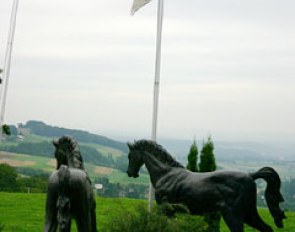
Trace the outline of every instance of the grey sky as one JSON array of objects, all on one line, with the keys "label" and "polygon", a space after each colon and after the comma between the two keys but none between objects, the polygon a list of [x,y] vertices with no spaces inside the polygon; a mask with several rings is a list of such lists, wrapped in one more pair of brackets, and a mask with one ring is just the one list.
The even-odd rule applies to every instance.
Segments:
[{"label": "grey sky", "polygon": [[[245,1],[227,0],[189,0],[183,1],[165,0],[165,9],[163,37],[160,105],[158,131],[159,136],[182,138],[191,138],[195,136],[201,139],[210,133],[219,139],[239,139],[274,138],[286,136],[295,138],[295,42],[295,2],[291,0],[249,0]],[[154,74],[156,19],[156,0],[145,6],[132,17],[128,14],[133,0],[100,1],[20,0],[7,107],[6,123],[24,122],[30,119],[38,119],[54,125],[84,129],[108,135],[149,136],[151,132],[152,98]],[[5,51],[12,1],[0,0],[0,64],[2,67]]]}]

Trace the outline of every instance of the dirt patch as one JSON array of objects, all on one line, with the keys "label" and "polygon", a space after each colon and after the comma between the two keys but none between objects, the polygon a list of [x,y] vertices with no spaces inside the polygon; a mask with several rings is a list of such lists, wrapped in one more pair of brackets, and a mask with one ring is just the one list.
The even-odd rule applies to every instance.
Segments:
[{"label": "dirt patch", "polygon": [[15,155],[11,153],[3,151],[1,151],[0,154],[0,159],[9,159],[13,157],[15,157]]},{"label": "dirt patch", "polygon": [[56,168],[56,164],[57,166],[56,161],[55,159],[52,159],[50,160],[46,163],[48,166]]},{"label": "dirt patch", "polygon": [[101,167],[97,166],[95,169],[95,173],[97,174],[104,175],[110,175],[112,173],[113,169],[111,168],[105,167]]},{"label": "dirt patch", "polygon": [[0,163],[4,164],[2,163],[4,163],[14,167],[30,166],[33,166],[37,163],[34,161],[21,161],[13,160],[5,158],[4,159],[0,159]]}]

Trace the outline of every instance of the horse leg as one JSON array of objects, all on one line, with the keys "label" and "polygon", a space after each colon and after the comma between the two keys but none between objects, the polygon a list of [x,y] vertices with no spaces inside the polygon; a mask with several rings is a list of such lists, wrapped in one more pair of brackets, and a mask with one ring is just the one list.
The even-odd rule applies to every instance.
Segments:
[{"label": "horse leg", "polygon": [[93,194],[91,194],[91,198],[90,202],[91,201],[90,205],[91,205],[90,217],[91,221],[91,232],[97,232],[97,228],[96,215],[96,204]]},{"label": "horse leg", "polygon": [[58,225],[56,216],[56,212],[53,211],[57,209],[53,209],[51,210],[45,210],[47,211],[46,213],[46,217],[45,221],[44,230],[42,231],[47,232],[56,232],[57,228]]},{"label": "horse leg", "polygon": [[256,185],[253,185],[252,189],[249,191],[249,195],[251,195],[250,200],[249,198],[250,205],[249,203],[249,208],[245,217],[245,223],[261,232],[273,232],[273,229],[264,222],[259,215],[257,209],[256,205],[257,203]]},{"label": "horse leg", "polygon": [[81,199],[80,203],[79,212],[77,212],[76,219],[77,228],[79,232],[92,232],[90,228],[91,228],[91,217],[89,207],[89,201],[88,203],[87,199],[83,200]]},{"label": "horse leg", "polygon": [[[78,232],[90,232],[89,228],[89,224],[88,215],[84,215],[84,213],[82,214],[81,214],[76,217],[76,221]],[[89,213],[87,212],[85,213],[87,214]]]},{"label": "horse leg", "polygon": [[236,215],[229,209],[225,208],[221,208],[221,213],[225,222],[229,228],[231,232],[244,232],[243,219],[240,217]]},{"label": "horse leg", "polygon": [[91,210],[91,214],[90,212],[91,216],[90,214],[91,220],[91,232],[97,232],[97,227],[96,218],[96,214],[95,210]]},{"label": "horse leg", "polygon": [[57,221],[57,210],[56,206],[57,196],[54,185],[49,183],[46,202],[46,215],[44,228],[44,232],[56,232],[58,224]]},{"label": "horse leg", "polygon": [[245,219],[245,223],[261,232],[273,232],[273,229],[264,222],[259,215],[256,208],[255,213],[254,210],[251,212],[251,215]]},{"label": "horse leg", "polygon": [[261,232],[273,232],[273,229],[264,222],[259,215],[256,206],[256,192],[255,195],[255,204],[251,204],[250,208],[247,215],[246,215],[245,219],[245,223]]}]

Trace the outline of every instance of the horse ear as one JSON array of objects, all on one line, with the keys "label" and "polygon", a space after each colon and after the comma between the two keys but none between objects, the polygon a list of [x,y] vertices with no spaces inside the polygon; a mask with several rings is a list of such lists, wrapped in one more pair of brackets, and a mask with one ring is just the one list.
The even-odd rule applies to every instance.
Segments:
[{"label": "horse ear", "polygon": [[59,143],[55,140],[53,140],[52,143],[56,148],[58,144]]},{"label": "horse ear", "polygon": [[133,144],[132,144],[129,142],[128,141],[127,145],[129,148],[129,150],[132,150],[133,148]]}]

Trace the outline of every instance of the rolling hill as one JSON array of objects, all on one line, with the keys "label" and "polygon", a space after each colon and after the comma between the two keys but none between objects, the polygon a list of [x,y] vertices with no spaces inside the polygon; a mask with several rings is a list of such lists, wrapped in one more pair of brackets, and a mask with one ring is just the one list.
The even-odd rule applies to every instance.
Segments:
[{"label": "rolling hill", "polygon": [[40,121],[29,121],[24,124],[19,124],[18,128],[14,129],[15,133],[8,137],[0,143],[0,163],[6,163],[16,168],[19,173],[24,175],[49,174],[54,170],[56,165],[54,157],[54,147],[51,141],[64,135],[68,135],[74,138],[78,143],[82,155],[85,162],[86,169],[91,178],[104,177],[108,177],[110,182],[133,183],[143,183],[148,184],[149,180],[148,176],[143,174],[141,178],[136,180],[129,178],[126,174],[128,160],[127,155],[128,148],[125,143],[110,139],[104,136],[92,134],[86,131],[80,130],[63,128],[52,126]]}]

